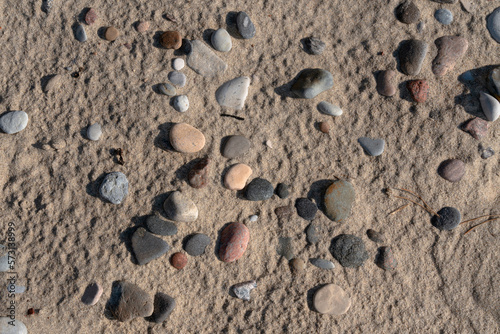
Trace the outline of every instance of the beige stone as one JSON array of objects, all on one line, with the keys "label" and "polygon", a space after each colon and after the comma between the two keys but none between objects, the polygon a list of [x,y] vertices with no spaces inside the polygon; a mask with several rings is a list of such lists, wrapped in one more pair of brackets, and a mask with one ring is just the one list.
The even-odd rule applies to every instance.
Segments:
[{"label": "beige stone", "polygon": [[230,167],[225,176],[224,184],[227,189],[234,190],[240,190],[244,188],[248,179],[252,173],[252,169],[248,166],[242,163],[238,163]]},{"label": "beige stone", "polygon": [[319,313],[326,314],[337,315],[341,315],[347,312],[350,307],[351,303],[351,299],[344,290],[340,287],[334,284],[327,284],[316,291],[313,299],[313,303],[314,307]]},{"label": "beige stone", "polygon": [[184,153],[194,153],[200,151],[204,147],[205,143],[205,138],[201,131],[188,124],[184,123],[175,124],[171,129],[169,135],[171,144],[176,151]]},{"label": "beige stone", "polygon": [[106,29],[105,35],[105,39],[109,41],[113,41],[117,39],[119,35],[119,33],[118,29],[112,26]]}]

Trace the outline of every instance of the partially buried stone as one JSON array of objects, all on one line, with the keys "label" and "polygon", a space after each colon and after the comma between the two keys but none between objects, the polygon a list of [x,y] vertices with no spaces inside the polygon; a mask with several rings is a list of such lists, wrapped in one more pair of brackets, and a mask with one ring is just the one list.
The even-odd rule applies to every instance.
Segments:
[{"label": "partially buried stone", "polygon": [[335,116],[339,116],[343,114],[343,110],[340,107],[333,104],[325,101],[321,101],[317,106],[318,111],[326,115]]},{"label": "partially buried stone", "polygon": [[485,148],[481,145],[480,144],[479,151],[482,159],[487,159],[494,155],[495,154],[494,150],[490,147]]},{"label": "partially buried stone", "polygon": [[87,12],[85,16],[85,20],[86,24],[90,25],[94,24],[98,17],[97,14],[96,10],[94,8],[90,8]]},{"label": "partially buried stone", "polygon": [[165,321],[174,309],[176,304],[175,299],[164,293],[158,292],[154,298],[154,310],[152,316],[153,321],[156,323],[161,323]]},{"label": "partially buried stone", "polygon": [[245,188],[246,182],[252,173],[252,169],[248,166],[244,164],[239,163],[234,165],[229,168],[225,175],[224,180],[224,185],[227,189],[234,190],[241,190]]},{"label": "partially buried stone", "polygon": [[184,253],[178,252],[174,254],[173,254],[170,260],[172,266],[177,269],[180,270],[184,268],[187,264],[188,260],[187,256]]},{"label": "partially buried stone", "polygon": [[205,138],[203,134],[199,130],[188,124],[184,123],[178,123],[173,126],[170,131],[169,134],[170,143],[175,150],[182,153],[194,153],[200,151],[204,147],[205,143]]},{"label": "partially buried stone", "polygon": [[288,260],[290,260],[295,257],[294,253],[292,241],[292,238],[288,237],[280,237],[278,242],[277,251],[278,254]]},{"label": "partially buried stone", "polygon": [[52,90],[59,88],[61,84],[61,80],[62,76],[60,75],[54,75],[48,80],[44,88],[44,92],[47,93]]},{"label": "partially buried stone", "polygon": [[192,46],[191,41],[190,41],[187,39],[182,39],[182,43],[180,48],[178,50],[185,54],[185,55],[189,55],[190,54],[192,50]]},{"label": "partially buried stone", "polygon": [[443,178],[451,182],[457,182],[461,180],[465,173],[465,166],[464,162],[458,159],[450,159],[442,162],[438,169],[438,174]]},{"label": "partially buried stone", "polygon": [[483,113],[488,121],[492,122],[499,118],[500,116],[500,102],[494,97],[484,92],[480,92],[480,101]]},{"label": "partially buried stone", "polygon": [[462,126],[462,130],[468,133],[474,138],[478,140],[479,140],[484,137],[487,133],[488,129],[488,122],[480,118],[476,117],[474,118],[469,120]]},{"label": "partially buried stone", "polygon": [[188,182],[192,187],[197,189],[202,188],[206,186],[208,182],[208,176],[209,168],[211,160],[207,158],[203,158],[193,166],[188,175]]},{"label": "partially buried stone", "polygon": [[173,98],[173,100],[172,104],[175,110],[179,112],[185,112],[188,110],[189,106],[189,101],[187,95],[178,95]]},{"label": "partially buried stone", "polygon": [[225,143],[222,153],[223,156],[230,159],[238,157],[243,155],[247,153],[251,147],[251,143],[248,139],[241,135],[234,135],[229,137]]},{"label": "partially buried stone", "polygon": [[250,235],[249,229],[243,224],[238,222],[227,224],[227,226],[221,231],[220,240],[219,257],[221,261],[226,262],[233,262],[237,260],[242,257],[247,247],[249,241]]},{"label": "partially buried stone", "polygon": [[330,127],[328,123],[329,122],[320,122],[319,127],[320,131],[326,134],[329,133]]},{"label": "partially buried stone", "polygon": [[226,52],[230,51],[232,47],[232,43],[231,38],[229,34],[224,28],[220,28],[211,35],[211,42],[214,48],[218,51],[222,52]]},{"label": "partially buried stone", "polygon": [[168,74],[168,78],[172,84],[173,84],[178,87],[184,87],[186,83],[186,77],[184,73],[176,71],[173,71]]},{"label": "partially buried stone", "polygon": [[105,35],[105,39],[109,41],[114,41],[118,38],[119,34],[119,33],[118,29],[112,26],[106,29]]},{"label": "partially buried stone", "polygon": [[333,87],[333,77],[331,73],[325,70],[316,68],[317,69],[306,69],[301,72],[291,87],[291,92],[296,96],[300,98],[305,98],[309,99],[313,98],[319,94]]},{"label": "partially buried stone", "polygon": [[467,12],[472,14],[475,13],[476,9],[477,6],[475,1],[473,0],[461,0],[461,3],[464,8]]},{"label": "partially buried stone", "polygon": [[367,235],[369,239],[377,243],[383,243],[384,241],[384,239],[383,234],[376,231],[372,229],[368,229],[367,231]]},{"label": "partially buried stone", "polygon": [[355,193],[354,188],[350,182],[343,180],[337,180],[330,185],[325,192],[324,196],[325,214],[332,220],[337,222],[341,222],[349,217],[355,198]]},{"label": "partially buried stone", "polygon": [[411,97],[415,102],[420,103],[424,103],[427,99],[429,90],[429,86],[427,81],[425,80],[409,80],[406,85]]},{"label": "partially buried stone", "polygon": [[376,83],[377,81],[377,90],[379,94],[385,96],[389,97],[393,96],[396,92],[396,87],[393,82],[396,75],[396,72],[392,70],[385,70],[380,72],[377,76]]},{"label": "partially buried stone", "polygon": [[141,227],[136,230],[131,239],[132,247],[134,253],[139,265],[144,265],[148,263],[153,260],[158,258],[165,254],[170,248],[168,244],[163,240],[146,231],[144,228]]},{"label": "partially buried stone", "polygon": [[136,28],[139,33],[143,33],[149,30],[150,26],[150,23],[147,21],[142,21],[137,24]]},{"label": "partially buried stone", "polygon": [[198,217],[198,210],[194,202],[185,195],[178,191],[173,191],[167,198],[164,202],[163,207],[167,217],[172,220],[180,222],[191,222],[195,221]]},{"label": "partially buried stone", "polygon": [[301,272],[305,269],[306,263],[301,259],[299,258],[295,258],[290,261],[290,265],[293,272],[293,273],[297,274]]},{"label": "partially buried stone", "polygon": [[399,52],[400,67],[402,72],[407,75],[418,75],[420,72],[426,55],[428,50],[428,45],[425,41],[417,40],[413,39],[402,42]]},{"label": "partially buried stone", "polygon": [[128,194],[128,189],[129,183],[124,173],[118,172],[112,172],[106,175],[101,185],[99,190],[101,197],[113,204],[121,204],[122,202]]},{"label": "partially buried stone", "polygon": [[81,299],[82,303],[86,304],[91,306],[96,304],[99,300],[102,294],[103,290],[102,286],[95,282],[93,283],[92,283],[87,286]]},{"label": "partially buried stone", "polygon": [[121,322],[126,322],[138,317],[147,317],[152,315],[154,307],[153,300],[149,294],[134,284],[123,281],[118,281],[113,283],[111,295],[108,305],[108,307],[114,317]]},{"label": "partially buried stone", "polygon": [[14,134],[19,132],[25,129],[28,123],[28,116],[26,112],[22,111],[13,111],[7,113],[0,117],[0,129],[4,132],[8,134]]},{"label": "partially buried stone", "polygon": [[254,25],[250,18],[246,13],[242,11],[243,12],[239,12],[236,18],[236,22],[238,31],[243,38],[245,39],[249,39],[255,36],[256,30]]},{"label": "partially buried stone", "polygon": [[176,225],[172,222],[164,220],[157,215],[151,215],[147,217],[146,221],[146,225],[149,231],[155,234],[165,236],[169,236],[177,234],[178,229]]},{"label": "partially buried stone", "polygon": [[300,198],[296,200],[295,206],[297,210],[298,215],[304,219],[307,220],[313,220],[315,217],[318,209],[316,204],[310,200],[306,198]]},{"label": "partially buried stone", "polygon": [[397,261],[394,257],[391,247],[379,247],[377,257],[375,261],[377,265],[378,266],[383,269],[387,271],[390,271],[395,269],[397,265]]},{"label": "partially buried stone", "polygon": [[402,3],[396,8],[396,15],[397,19],[403,23],[408,24],[412,24],[417,22],[420,18],[420,11],[413,1],[406,1]]},{"label": "partially buried stone", "polygon": [[246,76],[242,76],[231,80],[226,82],[218,88],[215,94],[216,99],[219,105],[237,110],[241,110],[244,106],[244,104],[248,94],[248,90],[250,83],[250,78]]},{"label": "partially buried stone", "polygon": [[431,218],[431,222],[433,226],[441,230],[451,230],[455,228],[460,224],[461,218],[461,213],[456,208],[450,207],[445,207],[440,210],[436,213],[440,216],[435,215]]},{"label": "partially buried stone", "polygon": [[199,256],[205,253],[205,251],[206,247],[210,244],[211,240],[210,239],[207,235],[199,233],[192,236],[189,239],[186,243],[184,247],[184,249],[189,255],[194,256]]},{"label": "partially buried stone", "polygon": [[80,42],[85,42],[87,39],[87,35],[83,26],[84,25],[78,24],[75,29],[75,38]]},{"label": "partially buried stone", "polygon": [[291,219],[294,213],[294,211],[292,207],[288,205],[289,206],[284,206],[276,208],[274,211],[278,218],[280,222],[287,222],[287,220]]},{"label": "partially buried stone", "polygon": [[222,60],[203,42],[198,40],[191,41],[191,51],[187,55],[187,65],[197,73],[205,77],[212,77],[217,75],[223,72],[227,69],[227,64]]},{"label": "partially buried stone", "polygon": [[94,123],[87,128],[87,138],[90,140],[94,141],[98,141],[100,138],[102,134],[102,129],[99,123]]},{"label": "partially buried stone", "polygon": [[362,266],[369,256],[365,249],[365,245],[362,239],[353,235],[345,234],[341,234],[333,239],[330,247],[330,251],[335,259],[344,267],[351,267],[356,268]]},{"label": "partially buried stone", "polygon": [[456,36],[444,36],[436,39],[435,44],[438,50],[437,56],[435,58],[432,63],[432,72],[437,76],[442,76],[453,69],[458,60],[464,56],[468,48],[468,41],[464,37]]},{"label": "partially buried stone", "polygon": [[0,317],[0,333],[5,334],[28,334],[27,328],[26,327],[24,323],[17,319],[14,319],[14,320],[9,317]]},{"label": "partially buried stone", "polygon": [[500,43],[500,7],[497,7],[492,13],[487,16],[487,28],[492,38],[498,43]]},{"label": "partially buried stone", "polygon": [[289,195],[289,186],[283,183],[279,183],[276,188],[275,191],[276,194],[282,199],[284,199],[288,197]]},{"label": "partially buried stone", "polygon": [[176,94],[176,89],[172,84],[168,83],[161,83],[159,86],[159,91],[163,94],[169,96],[175,96]]},{"label": "partially buried stone", "polygon": [[351,299],[344,290],[340,287],[336,285],[332,284],[327,284],[316,291],[313,298],[313,303],[314,309],[318,312],[322,314],[341,315],[347,312],[351,305]]},{"label": "partially buried stone", "polygon": [[246,189],[246,198],[251,201],[261,201],[266,200],[272,197],[274,192],[274,188],[270,182],[262,178],[254,178],[248,185]]},{"label": "partially buried stone", "polygon": [[319,39],[313,37],[309,37],[305,39],[305,44],[307,52],[314,55],[320,55],[324,50],[326,46],[326,44]]},{"label": "partially buried stone", "polygon": [[232,287],[232,290],[236,297],[243,300],[248,301],[250,300],[250,291],[257,287],[257,282],[254,280],[251,281],[249,281],[237,284]]},{"label": "partially buried stone", "polygon": [[334,266],[333,262],[332,262],[328,260],[317,258],[311,258],[310,260],[311,264],[321,269],[324,269],[329,270],[334,269],[335,266]]},{"label": "partially buried stone", "polygon": [[357,140],[367,154],[371,156],[378,156],[382,154],[384,150],[385,145],[385,141],[382,139],[373,139],[365,137],[362,137]]},{"label": "partially buried stone", "polygon": [[439,9],[435,12],[434,16],[437,21],[444,25],[448,25],[452,23],[453,19],[453,15],[452,12],[447,9]]},{"label": "partially buried stone", "polygon": [[182,38],[179,32],[175,31],[166,31],[160,36],[160,40],[159,41],[162,46],[167,49],[179,49],[182,45]]},{"label": "partially buried stone", "polygon": [[318,233],[319,227],[315,223],[311,223],[308,227],[306,231],[306,238],[308,243],[310,244],[314,244],[318,243],[320,238]]}]

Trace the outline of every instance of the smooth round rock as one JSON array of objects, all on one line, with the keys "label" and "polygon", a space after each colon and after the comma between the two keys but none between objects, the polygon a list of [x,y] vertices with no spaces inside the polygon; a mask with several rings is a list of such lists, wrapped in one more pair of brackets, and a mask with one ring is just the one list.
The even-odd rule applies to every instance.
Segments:
[{"label": "smooth round rock", "polygon": [[169,134],[170,142],[173,148],[177,151],[183,153],[194,153],[199,151],[204,148],[205,142],[205,138],[203,134],[199,130],[188,124],[184,123],[179,123],[174,125],[171,129]]},{"label": "smooth round rock", "polygon": [[382,139],[373,139],[365,137],[362,137],[357,140],[367,154],[371,156],[378,156],[382,154],[384,150],[385,146],[385,141]]},{"label": "smooth round rock", "polygon": [[179,49],[182,45],[182,38],[179,32],[175,31],[166,31],[160,36],[160,40],[159,41],[162,46],[167,49]]},{"label": "smooth round rock", "polygon": [[497,7],[487,18],[487,28],[492,38],[498,43],[500,43],[500,7]]},{"label": "smooth round rock", "polygon": [[105,39],[109,41],[113,41],[117,39],[119,35],[119,33],[118,29],[112,26],[106,29],[105,35]]},{"label": "smooth round rock", "polygon": [[328,260],[317,258],[311,258],[310,261],[311,264],[321,269],[331,270],[335,268],[334,263]]},{"label": "smooth round rock", "polygon": [[205,187],[208,183],[208,176],[210,164],[211,160],[207,158],[203,158],[192,167],[188,174],[188,182],[191,187],[198,189]]},{"label": "smooth round rock", "polygon": [[220,240],[219,257],[221,261],[226,262],[232,262],[237,260],[242,257],[247,247],[249,241],[250,235],[249,229],[244,224],[237,222],[228,224],[221,233]]},{"label": "smooth round rock", "polygon": [[172,62],[172,66],[174,70],[179,71],[184,68],[185,64],[185,61],[181,58],[175,58]]},{"label": "smooth round rock", "polygon": [[304,98],[309,99],[313,98],[319,94],[333,87],[333,77],[331,73],[325,70],[316,68],[317,69],[306,69],[301,72],[296,80],[291,87],[291,92],[296,96],[300,98]]},{"label": "smooth round rock", "polygon": [[222,52],[227,52],[231,50],[232,46],[232,42],[231,38],[229,34],[225,29],[221,28],[220,28],[211,35],[211,43],[215,50]]},{"label": "smooth round rock", "polygon": [[339,116],[343,114],[343,110],[340,107],[333,104],[325,101],[321,101],[317,106],[318,111],[326,115],[335,116]]},{"label": "smooth round rock", "polygon": [[168,244],[162,239],[155,236],[141,227],[136,230],[132,236],[131,241],[133,251],[136,259],[139,265],[145,265],[153,260],[158,258],[167,253],[170,248]]},{"label": "smooth round rock", "polygon": [[319,227],[315,223],[311,223],[308,227],[306,231],[306,238],[308,243],[310,244],[314,244],[318,243],[320,239],[319,232]]},{"label": "smooth round rock", "polygon": [[455,228],[460,224],[461,220],[461,213],[456,208],[450,207],[445,207],[437,212],[439,216],[434,215],[431,220],[432,225],[437,228],[441,230],[451,230]]},{"label": "smooth round rock", "polygon": [[443,178],[451,182],[457,182],[461,180],[465,173],[465,166],[464,162],[458,159],[450,159],[442,162],[438,169],[438,174]]},{"label": "smooth round rock", "polygon": [[413,1],[406,1],[402,3],[396,8],[396,15],[397,19],[403,23],[408,24],[410,24],[417,23],[420,18],[420,11]]},{"label": "smooth round rock", "polygon": [[279,183],[276,188],[275,191],[276,195],[282,199],[288,198],[289,194],[290,194],[289,190],[289,186],[283,183]]},{"label": "smooth round rock", "polygon": [[180,270],[184,268],[187,264],[188,260],[187,256],[184,253],[178,252],[174,254],[173,254],[170,260],[172,266],[177,269]]},{"label": "smooth round rock", "polygon": [[161,83],[159,86],[159,91],[163,94],[169,96],[175,96],[176,94],[176,89],[172,84],[168,83]]},{"label": "smooth round rock", "polygon": [[146,220],[146,226],[150,232],[159,235],[166,236],[176,235],[178,230],[176,225],[172,222],[164,220],[157,215],[149,215]]},{"label": "smooth round rock", "polygon": [[147,21],[142,21],[137,24],[136,29],[139,33],[143,33],[149,30],[150,26],[150,23]]},{"label": "smooth round rock", "polygon": [[453,69],[459,59],[461,59],[465,54],[468,48],[468,41],[464,37],[458,36],[444,36],[435,40],[435,44],[438,50],[437,55],[432,63],[432,72],[437,76],[442,76],[444,75]]},{"label": "smooth round rock", "polygon": [[400,68],[403,73],[407,75],[418,75],[420,72],[426,55],[428,51],[428,44],[424,41],[412,39],[413,40],[404,41],[401,45],[399,52]]},{"label": "smooth round rock", "polygon": [[316,204],[310,200],[306,198],[300,198],[296,200],[295,206],[297,210],[298,215],[301,217],[306,220],[312,220],[314,219],[318,209]]},{"label": "smooth round rock", "polygon": [[252,169],[248,166],[244,164],[239,163],[239,164],[232,165],[226,173],[224,179],[224,185],[227,189],[234,190],[242,190],[245,186],[248,179],[252,173]]},{"label": "smooth round rock", "polygon": [[387,271],[389,271],[394,270],[397,266],[397,260],[396,260],[392,251],[391,247],[380,247],[377,254],[375,262],[379,267]]},{"label": "smooth round rock", "polygon": [[343,180],[337,180],[330,185],[325,192],[324,196],[325,214],[332,220],[337,222],[341,222],[350,216],[351,209],[353,204],[355,200],[355,192],[354,188],[350,182]]},{"label": "smooth round rock", "polygon": [[270,182],[262,178],[254,178],[248,185],[246,189],[246,198],[251,201],[261,201],[266,200],[272,197],[274,192],[274,188]]},{"label": "smooth round rock", "polygon": [[256,215],[252,215],[249,217],[249,221],[252,222],[254,222],[258,220],[258,216]]},{"label": "smooth round rock", "polygon": [[91,25],[94,24],[98,17],[96,10],[94,8],[90,8],[87,12],[85,16],[85,21],[87,25]]},{"label": "smooth round rock", "polygon": [[173,97],[173,99],[172,104],[175,110],[179,112],[185,112],[188,110],[189,106],[189,101],[187,95],[180,95]]},{"label": "smooth round rock", "polygon": [[169,81],[176,86],[181,88],[185,86],[186,82],[186,78],[185,74],[177,71],[171,71],[173,72],[169,72],[168,77]]},{"label": "smooth round rock", "polygon": [[384,241],[384,239],[383,234],[372,229],[368,229],[367,231],[367,235],[369,239],[377,243],[383,243]]},{"label": "smooth round rock", "polygon": [[351,267],[356,268],[362,266],[369,256],[365,249],[365,245],[362,239],[353,235],[341,234],[333,239],[330,247],[330,251],[335,259],[344,267]]},{"label": "smooth round rock", "polygon": [[256,30],[254,25],[249,16],[244,12],[239,12],[236,18],[236,23],[238,31],[243,38],[245,39],[249,39],[255,36]]},{"label": "smooth round rock", "polygon": [[156,323],[162,323],[167,319],[174,309],[176,304],[175,299],[164,293],[158,292],[154,298],[154,310],[152,316],[152,320]]},{"label": "smooth round rock", "polygon": [[103,292],[103,289],[101,285],[95,282],[93,283],[92,283],[87,286],[81,299],[82,303],[83,303],[90,306],[95,305],[99,300]]},{"label": "smooth round rock", "polygon": [[28,123],[28,116],[26,112],[22,111],[13,111],[7,113],[0,117],[0,129],[4,132],[8,134],[14,134],[19,132],[25,129]]},{"label": "smooth round rock", "polygon": [[320,122],[319,127],[320,131],[326,134],[329,133],[330,129],[330,124],[329,126],[328,122]]},{"label": "smooth round rock", "polygon": [[226,82],[217,89],[215,94],[216,100],[219,104],[223,107],[231,108],[237,110],[241,110],[244,106],[244,104],[248,94],[248,90],[250,83],[250,78],[246,76],[241,76]]},{"label": "smooth round rock", "polygon": [[198,211],[197,207],[194,202],[185,195],[178,191],[173,191],[167,198],[164,202],[163,205],[164,210],[168,219],[175,221],[182,222],[194,222],[198,217]]},{"label": "smooth round rock", "polygon": [[87,36],[84,26],[80,24],[78,24],[75,29],[75,38],[80,42],[84,42],[87,40]]},{"label": "smooth round rock", "polygon": [[[5,334],[28,334],[28,331],[24,323],[17,319],[13,320],[9,317],[0,317],[0,333]],[[12,321],[15,325],[11,325]]]},{"label": "smooth round rock", "polygon": [[118,281],[113,283],[111,295],[108,304],[109,309],[113,315],[118,321],[127,322],[137,317],[147,317],[152,315],[154,309],[153,298],[146,292],[134,284],[123,281]]},{"label": "smooth round rock", "polygon": [[480,101],[483,113],[488,121],[492,122],[499,118],[500,116],[500,102],[494,97],[489,94],[484,92],[480,92]]},{"label": "smooth round rock", "polygon": [[429,85],[427,81],[425,80],[409,80],[406,85],[411,97],[415,102],[419,103],[423,103],[427,100],[429,89]]},{"label": "smooth round rock", "polygon": [[322,314],[339,315],[345,314],[351,306],[351,299],[344,290],[340,287],[334,284],[327,284],[316,291],[313,298],[313,303],[314,309],[318,312]]},{"label": "smooth round rock", "polygon": [[452,23],[453,19],[453,15],[452,12],[447,9],[439,9],[435,12],[434,16],[437,21],[444,25],[448,25]]},{"label": "smooth round rock", "polygon": [[251,147],[251,143],[248,139],[241,135],[233,135],[228,138],[226,142],[222,151],[222,155],[227,158],[232,159],[230,158],[235,158],[243,155],[247,153]]},{"label": "smooth round rock", "polygon": [[96,123],[90,125],[87,130],[87,138],[90,140],[94,141],[98,141],[100,138],[102,134],[102,129],[100,124]]},{"label": "smooth round rock", "polygon": [[290,264],[292,271],[296,274],[301,272],[305,269],[306,265],[305,261],[299,258],[295,258],[291,260],[290,259]]},{"label": "smooth round rock", "polygon": [[184,246],[184,249],[189,255],[194,256],[199,256],[205,253],[205,251],[206,247],[210,244],[211,240],[210,239],[207,235],[203,234],[196,234],[192,236],[191,236]]},{"label": "smooth round rock", "polygon": [[99,190],[101,197],[113,204],[121,204],[122,202],[128,194],[128,189],[129,183],[124,173],[118,172],[112,172],[106,175],[101,185]]},{"label": "smooth round rock", "polygon": [[307,37],[304,42],[307,52],[314,55],[320,55],[324,50],[326,46],[324,42],[317,38],[311,37]]},{"label": "smooth round rock", "polygon": [[396,92],[397,87],[394,83],[396,75],[396,72],[392,70],[385,70],[380,72],[377,76],[376,82],[377,84],[376,88],[379,94],[384,96],[389,97],[393,96]]}]

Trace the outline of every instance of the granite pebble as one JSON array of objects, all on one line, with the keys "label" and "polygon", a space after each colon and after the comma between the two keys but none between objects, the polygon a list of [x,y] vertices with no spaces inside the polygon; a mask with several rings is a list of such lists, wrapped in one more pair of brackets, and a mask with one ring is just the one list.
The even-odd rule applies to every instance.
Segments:
[{"label": "granite pebble", "polygon": [[250,232],[248,228],[243,224],[238,222],[227,224],[227,226],[221,231],[220,240],[219,257],[221,261],[226,262],[233,262],[237,260],[242,257],[247,247],[249,240],[250,236]]},{"label": "granite pebble", "polygon": [[96,10],[94,8],[90,8],[87,12],[84,19],[87,25],[91,25],[94,24],[98,17]]},{"label": "granite pebble", "polygon": [[397,266],[397,261],[395,258],[391,247],[386,246],[384,247],[379,247],[375,262],[379,267],[387,271],[389,271],[394,270]]},{"label": "granite pebble", "polygon": [[335,259],[344,267],[351,267],[356,268],[362,266],[369,256],[365,248],[365,245],[362,239],[353,235],[345,234],[341,234],[333,239],[330,247],[330,251]]},{"label": "granite pebble", "polygon": [[427,100],[429,89],[430,89],[427,80],[409,80],[406,85],[411,97],[415,102],[419,103],[423,103]]},{"label": "granite pebble", "polygon": [[480,118],[476,117],[474,118],[469,120],[461,127],[463,131],[464,131],[468,133],[474,138],[478,140],[480,140],[487,134],[488,130],[488,122]]}]

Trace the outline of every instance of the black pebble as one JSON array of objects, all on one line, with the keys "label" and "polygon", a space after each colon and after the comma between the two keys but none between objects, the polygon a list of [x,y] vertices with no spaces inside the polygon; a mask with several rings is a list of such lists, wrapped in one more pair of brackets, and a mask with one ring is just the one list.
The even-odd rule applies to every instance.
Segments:
[{"label": "black pebble", "polygon": [[288,197],[289,195],[289,188],[286,184],[282,183],[279,183],[276,188],[275,193],[282,199],[284,199]]},{"label": "black pebble", "polygon": [[455,228],[459,225],[461,220],[461,216],[460,212],[456,208],[450,207],[445,207],[437,212],[439,216],[433,216],[431,220],[432,225],[437,228],[441,230],[451,230]]},{"label": "black pebble", "polygon": [[315,217],[316,213],[318,209],[316,204],[310,200],[306,198],[299,198],[298,200],[297,198],[295,205],[299,216],[307,220],[313,220]]},{"label": "black pebble", "polygon": [[335,259],[340,262],[341,265],[345,267],[354,267],[354,268],[362,266],[369,256],[365,249],[365,245],[362,239],[353,235],[343,234],[338,236],[333,239],[330,247],[330,251]]},{"label": "black pebble", "polygon": [[247,199],[251,201],[259,201],[266,200],[272,197],[274,192],[274,188],[270,182],[264,179],[260,178],[255,178],[248,184],[246,190],[245,194]]},{"label": "black pebble", "polygon": [[173,222],[167,221],[166,221],[162,219],[156,215],[150,215],[146,220],[146,225],[149,231],[152,233],[159,235],[165,236],[169,236],[177,234],[177,227]]},{"label": "black pebble", "polygon": [[205,251],[206,247],[210,244],[211,240],[209,236],[199,233],[201,234],[196,234],[190,237],[188,241],[186,243],[184,249],[189,255],[194,256],[199,256],[205,253]]}]

